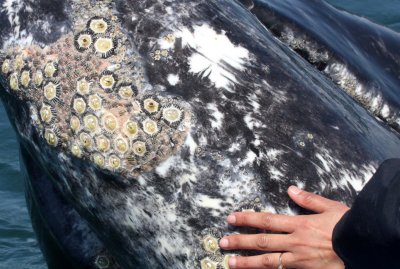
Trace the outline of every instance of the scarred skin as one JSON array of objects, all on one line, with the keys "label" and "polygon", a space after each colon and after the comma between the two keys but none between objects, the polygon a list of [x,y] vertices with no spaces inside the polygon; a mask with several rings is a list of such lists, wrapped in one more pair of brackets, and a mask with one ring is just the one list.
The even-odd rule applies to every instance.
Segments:
[{"label": "scarred skin", "polygon": [[335,253],[332,246],[332,233],[335,226],[342,217],[349,209],[347,206],[342,203],[311,193],[301,190],[297,187],[291,186],[288,190],[289,196],[295,203],[304,208],[315,212],[315,214],[309,215],[290,216],[265,213],[241,212],[235,212],[228,216],[227,221],[230,224],[236,226],[246,226],[265,230],[271,232],[250,235],[246,234],[235,235],[224,237],[220,242],[221,248],[229,250],[236,249],[240,249],[264,251],[272,253],[248,257],[243,257],[239,256],[230,258],[229,262],[230,268],[252,268],[256,269],[278,268],[279,264],[279,257],[283,251],[282,262],[286,268],[309,269],[318,269],[322,268],[333,269],[343,269],[344,265],[342,261]]}]

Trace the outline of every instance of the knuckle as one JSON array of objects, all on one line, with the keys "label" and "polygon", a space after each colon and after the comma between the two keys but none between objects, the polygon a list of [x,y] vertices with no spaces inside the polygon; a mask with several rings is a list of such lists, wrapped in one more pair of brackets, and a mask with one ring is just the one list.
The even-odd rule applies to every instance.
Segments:
[{"label": "knuckle", "polygon": [[265,255],[261,256],[261,262],[262,266],[267,267],[267,268],[272,266],[272,260],[270,256],[268,255]]},{"label": "knuckle", "polygon": [[313,195],[309,193],[303,193],[302,195],[302,199],[304,204],[308,205],[312,203],[313,203],[314,199],[314,195]]},{"label": "knuckle", "polygon": [[256,243],[258,248],[263,249],[268,249],[269,244],[269,240],[267,235],[260,235],[257,239]]},{"label": "knuckle", "polygon": [[249,262],[247,258],[243,257],[238,257],[237,260],[237,268],[248,268],[249,266]]},{"label": "knuckle", "polygon": [[262,220],[262,224],[264,229],[266,230],[270,230],[272,226],[272,220],[273,218],[271,214],[266,213],[266,214],[263,215]]},{"label": "knuckle", "polygon": [[229,240],[229,248],[233,249],[237,248],[240,244],[240,238],[236,237],[238,236],[232,236],[234,237],[230,237]]}]

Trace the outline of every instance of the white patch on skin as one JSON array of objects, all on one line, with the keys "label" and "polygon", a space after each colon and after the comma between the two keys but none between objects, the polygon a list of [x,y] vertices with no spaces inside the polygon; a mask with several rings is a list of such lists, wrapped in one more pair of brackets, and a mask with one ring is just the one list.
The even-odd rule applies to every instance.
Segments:
[{"label": "white patch on skin", "polygon": [[257,160],[257,154],[252,151],[248,151],[246,155],[246,157],[240,164],[240,166],[244,166],[251,165]]},{"label": "white patch on skin", "polygon": [[278,156],[282,155],[285,152],[282,150],[274,149],[271,149],[267,150],[265,155],[266,155],[269,161],[272,161],[277,160]]},{"label": "white patch on skin", "polygon": [[170,85],[174,86],[178,84],[180,81],[179,75],[177,74],[169,74],[167,78],[168,81]]},{"label": "white patch on skin", "polygon": [[209,208],[219,210],[223,210],[226,209],[221,206],[221,205],[224,201],[218,198],[212,198],[206,195],[202,194],[201,194],[197,196],[195,200],[197,205],[202,208]]},{"label": "white patch on skin", "polygon": [[190,151],[191,156],[193,156],[195,154],[196,150],[198,147],[197,143],[196,143],[191,135],[192,134],[188,134],[188,136],[186,138],[184,145],[188,147]]},{"label": "white patch on skin", "polygon": [[256,128],[265,127],[265,125],[260,121],[254,118],[253,118],[251,113],[249,113],[245,115],[244,120],[247,126],[250,130],[253,130],[255,126]]},{"label": "white patch on skin", "polygon": [[284,174],[279,170],[277,168],[273,166],[269,166],[268,169],[268,170],[270,174],[270,178],[276,180],[282,180],[280,179],[284,178]]},{"label": "white patch on skin", "polygon": [[235,152],[240,150],[240,144],[238,143],[233,143],[229,149],[228,151],[231,152]]},{"label": "white patch on skin", "polygon": [[166,177],[168,173],[170,168],[175,164],[176,158],[173,156],[163,162],[156,168],[156,172],[159,176],[164,177]]},{"label": "white patch on skin", "polygon": [[220,129],[222,127],[222,123],[224,118],[224,114],[221,113],[218,109],[216,105],[216,104],[211,103],[207,105],[207,108],[212,111],[214,111],[210,114],[215,118],[212,120],[211,119],[211,124],[212,128],[216,129]]},{"label": "white patch on skin", "polygon": [[182,29],[174,35],[181,38],[183,47],[190,47],[195,51],[189,58],[190,72],[197,74],[202,74],[203,78],[207,77],[214,83],[216,87],[231,90],[232,85],[237,82],[236,75],[229,70],[233,69],[240,71],[246,70],[244,65],[249,59],[249,51],[241,46],[235,46],[229,39],[224,32],[219,34],[207,24],[202,24],[204,25],[194,27],[194,32],[192,32],[187,28]]}]

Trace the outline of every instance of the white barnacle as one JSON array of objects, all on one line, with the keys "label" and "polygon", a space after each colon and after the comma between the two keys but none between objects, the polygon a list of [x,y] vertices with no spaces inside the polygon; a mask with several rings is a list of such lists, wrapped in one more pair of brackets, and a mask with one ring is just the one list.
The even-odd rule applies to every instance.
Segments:
[{"label": "white barnacle", "polygon": [[18,71],[19,71],[24,67],[25,63],[22,55],[17,55],[14,62],[14,69]]},{"label": "white barnacle", "polygon": [[9,59],[5,59],[3,63],[2,64],[1,70],[3,74],[7,75],[10,71],[10,61]]},{"label": "white barnacle", "polygon": [[92,35],[88,32],[81,32],[75,36],[75,46],[78,51],[84,51],[88,49],[93,44],[93,40]]},{"label": "white barnacle", "polygon": [[114,87],[116,83],[116,79],[113,73],[107,71],[105,72],[104,72],[100,78],[99,83],[101,87],[105,90],[112,90]]},{"label": "white barnacle", "polygon": [[15,73],[12,73],[9,78],[9,85],[11,89],[15,91],[19,90],[19,82],[18,75],[15,71]]},{"label": "white barnacle", "polygon": [[129,146],[127,141],[123,138],[122,137],[118,137],[116,140],[115,138],[114,147],[119,153],[123,153],[122,154],[127,152]]},{"label": "white barnacle", "polygon": [[54,100],[57,96],[59,87],[59,84],[56,84],[52,82],[48,82],[44,87],[43,89],[44,91],[44,95],[46,99],[50,101]]},{"label": "white barnacle", "polygon": [[74,99],[73,105],[73,109],[79,114],[83,114],[85,112],[86,108],[86,103],[83,98],[78,98]]},{"label": "white barnacle", "polygon": [[98,153],[97,153],[93,155],[93,160],[96,165],[100,167],[104,167],[105,165],[105,158],[103,157],[104,156]]},{"label": "white barnacle", "polygon": [[86,78],[82,78],[77,81],[77,88],[76,88],[78,93],[82,95],[86,95],[90,93],[90,83]]},{"label": "white barnacle", "polygon": [[140,141],[137,141],[133,144],[132,148],[135,155],[142,157],[147,153],[147,150],[145,142]]},{"label": "white barnacle", "polygon": [[78,132],[81,126],[81,123],[79,118],[75,116],[72,116],[70,120],[70,126],[72,130],[76,133]]},{"label": "white barnacle", "polygon": [[124,99],[128,99],[133,97],[135,94],[135,92],[132,85],[122,84],[124,85],[119,86],[118,91],[119,96]]},{"label": "white barnacle", "polygon": [[102,124],[106,130],[110,132],[114,132],[117,128],[118,127],[118,123],[116,118],[113,114],[109,113],[105,115],[104,115],[102,119]]},{"label": "white barnacle", "polygon": [[28,88],[29,85],[31,80],[31,74],[30,70],[23,70],[20,77],[20,81],[21,85],[25,88]]},{"label": "white barnacle", "polygon": [[137,136],[137,135],[139,131],[139,127],[137,123],[132,121],[127,121],[125,124],[125,129],[124,127],[125,132],[128,136],[132,138]]},{"label": "white barnacle", "polygon": [[46,64],[44,70],[44,74],[47,78],[51,78],[55,76],[58,70],[58,64],[54,62],[50,62]]},{"label": "white barnacle", "polygon": [[156,121],[149,119],[147,119],[142,122],[142,128],[145,133],[151,136],[152,136],[156,135],[159,131],[159,129],[158,125]]},{"label": "white barnacle", "polygon": [[72,154],[76,157],[81,158],[82,154],[82,151],[80,146],[76,144],[74,144],[70,147],[72,148],[70,149]]},{"label": "white barnacle", "polygon": [[49,129],[46,129],[44,133],[44,137],[46,141],[49,145],[54,147],[58,145],[58,138],[56,134],[53,130]]},{"label": "white barnacle", "polygon": [[108,58],[114,51],[116,47],[115,42],[112,38],[104,37],[100,37],[95,40],[94,45],[95,52],[99,54],[102,58]]},{"label": "white barnacle", "polygon": [[217,269],[217,265],[218,265],[217,263],[208,258],[203,258],[205,259],[202,259],[200,263],[201,265],[201,269]]},{"label": "white barnacle", "polygon": [[88,150],[92,149],[93,144],[93,140],[92,138],[89,134],[82,132],[79,136],[80,141],[84,148],[88,149]]},{"label": "white barnacle", "polygon": [[211,235],[207,235],[207,236],[203,238],[203,248],[208,252],[215,253],[219,248],[218,239]]},{"label": "white barnacle", "polygon": [[34,74],[33,79],[33,81],[36,87],[40,87],[42,85],[43,81],[43,72],[40,70],[39,70]]},{"label": "white barnacle", "polygon": [[163,109],[162,113],[162,117],[167,123],[172,124],[178,123],[182,120],[183,116],[183,111],[179,108],[176,106],[172,105]]},{"label": "white barnacle", "polygon": [[102,99],[96,94],[89,96],[89,106],[92,110],[96,111],[101,109],[102,107]]},{"label": "white barnacle", "polygon": [[84,117],[83,121],[86,128],[87,129],[91,132],[95,132],[98,128],[98,120],[96,116],[94,115],[89,114]]},{"label": "white barnacle", "polygon": [[97,149],[101,151],[101,152],[105,152],[109,150],[110,148],[110,142],[108,138],[103,135],[96,137],[96,143]]},{"label": "white barnacle", "polygon": [[109,28],[109,24],[107,20],[103,18],[99,17],[93,17],[88,23],[87,27],[96,34],[102,34],[106,33]]},{"label": "white barnacle", "polygon": [[50,123],[51,122],[53,118],[53,114],[50,106],[46,105],[43,105],[40,110],[40,117],[42,121],[46,123]]},{"label": "white barnacle", "polygon": [[109,167],[114,170],[116,170],[120,168],[121,166],[121,159],[114,155],[111,155],[109,158],[108,163]]},{"label": "white barnacle", "polygon": [[146,113],[147,112],[149,114],[154,114],[158,112],[160,107],[160,105],[157,99],[158,98],[152,97],[148,97],[143,100],[142,105]]}]

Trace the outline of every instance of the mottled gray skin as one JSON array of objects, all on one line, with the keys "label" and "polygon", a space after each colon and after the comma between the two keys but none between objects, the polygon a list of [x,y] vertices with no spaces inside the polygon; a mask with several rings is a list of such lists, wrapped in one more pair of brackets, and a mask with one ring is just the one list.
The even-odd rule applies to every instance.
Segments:
[{"label": "mottled gray skin", "polygon": [[[168,95],[176,95],[189,105],[193,120],[184,144],[173,156],[150,171],[132,178],[98,168],[92,162],[74,157],[70,152],[49,146],[32,124],[29,105],[15,98],[8,86],[7,78],[1,77],[3,87],[0,94],[22,146],[35,160],[36,169],[46,174],[59,192],[89,225],[100,240],[123,268],[200,268],[201,261],[207,257],[222,266],[220,261],[225,253],[210,253],[203,249],[203,237],[209,235],[217,237],[237,231],[226,225],[225,218],[232,211],[245,209],[266,210],[282,213],[296,213],[286,194],[287,187],[293,183],[306,189],[349,204],[383,159],[400,156],[400,141],[398,135],[372,116],[332,82],[294,52],[278,41],[242,6],[234,1],[137,0],[112,2],[113,13],[118,17],[134,51],[140,54],[148,84],[153,88],[161,89]],[[51,2],[37,1],[33,4],[27,1],[21,4],[32,6],[33,12],[21,13],[21,28],[32,34],[34,44],[50,45],[62,35],[72,30],[70,1]],[[184,46],[185,37],[178,38],[172,52],[173,57],[159,64],[154,61],[152,54],[157,47],[157,40],[169,33],[186,29],[192,34],[202,25],[215,31],[217,37],[227,37],[234,48],[242,48],[248,51],[248,57],[226,54],[235,59],[220,59],[194,41],[195,47]],[[219,60],[200,74],[191,63],[197,51]],[[6,41],[12,37],[12,26],[2,25],[0,44],[10,46]],[[43,14],[50,26],[46,35],[34,22]],[[170,84],[169,74],[179,75],[179,82]],[[215,47],[219,55],[225,55],[220,48]],[[210,38],[209,42],[220,42]]]}]

